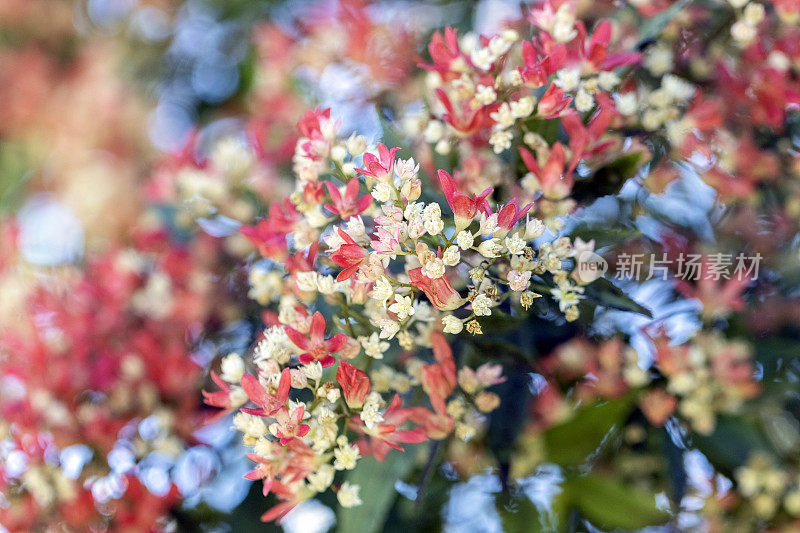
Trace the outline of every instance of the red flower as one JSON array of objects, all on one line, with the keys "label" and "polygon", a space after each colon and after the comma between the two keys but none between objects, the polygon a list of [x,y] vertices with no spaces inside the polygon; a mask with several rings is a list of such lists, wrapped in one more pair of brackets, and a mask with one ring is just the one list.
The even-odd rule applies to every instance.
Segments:
[{"label": "red flower", "polygon": [[341,361],[337,370],[336,379],[342,389],[344,397],[349,408],[359,408],[363,406],[366,397],[370,389],[370,381],[366,373],[358,369],[345,361]]},{"label": "red flower", "polygon": [[448,278],[444,276],[436,279],[432,279],[422,274],[422,268],[418,267],[408,272],[411,284],[423,291],[433,305],[441,310],[453,310],[458,308],[464,303],[464,299],[460,295],[453,287]]},{"label": "red flower", "polygon": [[264,388],[256,377],[250,374],[243,375],[241,382],[241,386],[251,401],[258,405],[260,409],[254,409],[244,408],[241,410],[251,415],[264,416],[271,416],[286,405],[291,384],[290,370],[287,368],[282,371],[278,386],[277,393],[273,395],[266,392]]},{"label": "red flower", "polygon": [[326,204],[325,207],[329,210],[338,215],[344,220],[361,213],[368,208],[372,201],[372,196],[368,194],[358,199],[359,185],[359,179],[354,177],[348,182],[344,196],[343,198],[338,188],[332,182],[324,182],[327,188],[333,202],[333,204]]},{"label": "red flower", "polygon": [[[220,378],[216,372],[211,371],[211,377],[215,384],[219,386],[221,390],[213,392],[202,391],[204,401],[207,405],[224,409],[229,410],[233,408],[230,396],[231,388],[225,381]],[[224,411],[219,413],[219,415],[223,415]]]},{"label": "red flower", "polygon": [[571,189],[573,184],[572,174],[580,155],[581,150],[574,150],[572,159],[566,171],[564,167],[566,160],[566,155],[563,145],[556,141],[543,168],[539,166],[534,156],[524,147],[519,148],[523,160],[527,168],[538,180],[546,198],[552,200],[559,200],[565,197]]},{"label": "red flower", "polygon": [[303,405],[299,405],[291,413],[284,407],[277,411],[274,416],[277,422],[278,426],[276,430],[276,435],[280,440],[280,444],[285,446],[291,442],[294,438],[305,436],[310,430],[310,426],[301,422],[305,413],[305,409]]},{"label": "red flower", "polygon": [[452,351],[445,337],[441,333],[435,332],[431,336],[433,351],[437,363],[423,367],[421,377],[423,388],[430,398],[435,410],[439,413],[446,413],[445,399],[451,394],[457,383],[456,367],[452,357]]},{"label": "red flower", "polygon": [[438,72],[446,83],[459,75],[455,73],[450,74],[452,62],[457,60],[462,55],[459,48],[457,35],[457,31],[451,27],[447,27],[443,36],[438,32],[434,33],[428,48],[433,64],[429,65],[421,63],[418,65],[425,69]]},{"label": "red flower", "polygon": [[486,199],[493,191],[493,188],[488,188],[476,197],[475,195],[468,196],[456,190],[456,185],[454,180],[450,174],[443,170],[439,170],[438,174],[441,185],[448,203],[455,216],[456,224],[458,230],[467,227],[480,210],[488,215],[492,212]]},{"label": "red flower", "polygon": [[368,258],[369,254],[361,245],[357,243],[344,231],[340,228],[337,228],[339,235],[345,242],[335,251],[330,254],[330,259],[336,264],[345,269],[337,275],[337,281],[342,281],[351,278],[357,271],[363,262]]},{"label": "red flower", "polygon": [[568,104],[570,99],[561,88],[552,83],[542,96],[538,104],[537,111],[538,115],[547,119],[557,118]]},{"label": "red flower", "polygon": [[405,443],[419,443],[427,439],[426,433],[423,428],[416,428],[408,430],[398,429],[414,414],[411,408],[401,408],[401,398],[396,394],[383,415],[383,422],[375,426],[372,430],[368,430],[360,421],[356,423],[355,430],[369,435],[369,442],[359,441],[359,445],[362,455],[372,454],[379,461],[383,461],[391,448],[401,451],[406,451],[398,444]]},{"label": "red flower", "polygon": [[379,158],[368,152],[363,155],[363,163],[365,168],[355,169],[360,173],[374,178],[380,181],[386,179],[392,178],[395,159],[395,154],[400,148],[389,149],[382,143],[378,143]]},{"label": "red flower", "polygon": [[308,364],[314,361],[319,361],[324,368],[330,366],[337,360],[331,354],[339,351],[343,349],[348,339],[347,335],[343,334],[338,334],[329,339],[324,339],[325,325],[325,320],[323,316],[320,312],[315,312],[312,318],[310,329],[308,337],[296,330],[290,327],[286,326],[286,332],[292,342],[299,348],[306,351],[299,355],[299,361],[303,364]]},{"label": "red flower", "polygon": [[471,100],[465,100],[457,110],[445,92],[441,89],[436,89],[437,96],[448,113],[442,115],[443,119],[462,135],[471,135],[484,128],[490,127],[494,122],[490,115],[498,109],[499,104],[495,103],[487,106],[483,106],[476,109],[471,106]]}]

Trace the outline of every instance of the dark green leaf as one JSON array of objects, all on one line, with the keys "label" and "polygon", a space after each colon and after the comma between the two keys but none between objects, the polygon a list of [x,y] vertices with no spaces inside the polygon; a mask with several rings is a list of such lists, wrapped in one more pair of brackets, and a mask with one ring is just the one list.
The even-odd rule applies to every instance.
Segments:
[{"label": "dark green leaf", "polygon": [[572,197],[580,202],[597,198],[617,193],[628,179],[632,178],[638,170],[642,159],[640,152],[633,152],[623,156],[595,171],[592,176],[587,179],[577,181],[573,186]]},{"label": "dark green leaf", "polygon": [[500,492],[496,497],[495,501],[495,505],[502,523],[504,533],[536,533],[546,531],[540,512],[534,504],[524,493],[514,496]]},{"label": "dark green leaf", "polygon": [[579,464],[584,462],[588,456],[595,452],[612,429],[621,425],[633,408],[633,399],[630,395],[623,398],[580,408],[576,410],[575,416],[563,423],[548,429],[542,434],[545,441],[548,461],[563,465]]},{"label": "dark green leaf", "polygon": [[599,305],[615,309],[637,313],[652,318],[652,314],[650,310],[635,301],[628,296],[619,288],[606,278],[600,278],[586,286],[585,294],[588,299]]},{"label": "dark green leaf", "polygon": [[578,509],[581,515],[598,527],[611,530],[617,529],[634,530],[666,523],[671,517],[670,513],[656,507],[654,495],[640,490],[625,486],[622,482],[614,478],[596,473],[591,473],[586,475],[570,477],[562,484],[563,494],[567,499],[571,507]]},{"label": "dark green leaf", "polygon": [[717,467],[721,468],[724,472],[729,473],[746,462],[749,456],[755,451],[770,453],[770,446],[757,426],[740,417],[732,417],[722,416],[717,418],[715,429],[713,433],[707,436],[697,434],[692,436],[692,443]]}]

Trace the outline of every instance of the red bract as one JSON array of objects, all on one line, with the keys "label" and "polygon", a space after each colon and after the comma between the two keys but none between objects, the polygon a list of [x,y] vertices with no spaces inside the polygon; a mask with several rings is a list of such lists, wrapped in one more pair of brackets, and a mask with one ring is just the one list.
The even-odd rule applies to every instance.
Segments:
[{"label": "red bract", "polygon": [[464,298],[454,289],[447,276],[442,276],[436,279],[432,279],[424,275],[421,267],[410,270],[408,273],[410,279],[410,283],[423,291],[433,305],[441,310],[452,310],[461,306],[464,302]]},{"label": "red bract", "polygon": [[299,359],[302,364],[308,364],[314,361],[318,361],[324,367],[332,366],[336,359],[332,354],[344,348],[348,338],[346,334],[338,334],[327,340],[324,338],[325,328],[325,320],[323,316],[320,312],[315,312],[312,318],[310,329],[308,337],[291,327],[286,326],[286,333],[294,344],[305,352],[299,355]]},{"label": "red bract", "polygon": [[452,356],[452,351],[446,339],[441,333],[436,332],[430,336],[434,355],[437,363],[423,367],[421,378],[424,389],[430,398],[435,410],[440,413],[446,412],[445,400],[452,392],[456,385],[456,368]]},{"label": "red bract", "polygon": [[527,212],[534,206],[530,203],[520,209],[516,197],[507,204],[500,209],[498,213],[498,220],[497,222],[498,228],[502,228],[503,230],[510,231]]},{"label": "red bract", "polygon": [[578,162],[580,151],[574,151],[572,159],[568,166],[565,170],[566,158],[566,153],[563,146],[560,142],[556,142],[552,148],[547,161],[543,167],[539,166],[535,158],[527,148],[520,147],[519,151],[527,168],[537,179],[545,197],[550,200],[563,198],[569,194],[573,184],[572,174]]},{"label": "red bract", "polygon": [[500,104],[494,104],[477,108],[473,107],[470,100],[464,100],[458,108],[451,101],[447,94],[441,89],[437,89],[436,92],[437,97],[445,108],[447,112],[442,115],[442,118],[456,130],[460,135],[467,136],[474,134],[482,129],[490,127],[494,122],[490,115],[497,110]]},{"label": "red bract", "polygon": [[383,461],[391,449],[406,451],[399,444],[411,444],[418,443],[428,440],[424,428],[417,428],[405,430],[399,429],[413,414],[412,409],[401,407],[401,399],[396,393],[383,415],[383,422],[377,425],[371,430],[367,430],[363,424],[356,423],[355,430],[368,435],[368,441],[359,441],[359,449],[363,455],[372,454],[379,461]]},{"label": "red bract", "polygon": [[260,408],[256,409],[241,409],[249,414],[260,416],[271,416],[286,405],[291,384],[290,370],[286,368],[281,373],[277,391],[275,395],[267,393],[263,386],[256,377],[250,374],[245,374],[242,376],[241,383],[242,388],[250,399]]},{"label": "red bract", "polygon": [[345,401],[350,408],[361,408],[370,389],[370,381],[366,373],[350,364],[345,361],[341,361],[337,370],[336,376],[336,380],[341,387]]},{"label": "red bract", "polygon": [[458,191],[454,180],[450,174],[443,170],[438,170],[438,176],[447,201],[455,217],[457,229],[462,229],[468,226],[479,212],[490,214],[491,209],[486,198],[493,192],[493,188],[487,188],[478,196],[473,195],[468,196]]},{"label": "red bract", "polygon": [[343,197],[338,188],[332,182],[324,182],[334,204],[325,204],[325,208],[340,216],[343,219],[347,219],[353,216],[360,214],[368,208],[372,201],[372,197],[369,193],[358,199],[359,185],[359,179],[354,177],[348,183]]},{"label": "red bract", "polygon": [[340,228],[337,228],[338,234],[345,242],[336,250],[330,254],[330,259],[336,264],[345,269],[337,275],[337,281],[343,281],[349,279],[354,275],[369,256],[369,252],[353,240],[352,237]]},{"label": "red bract", "polygon": [[389,149],[382,143],[378,143],[378,158],[373,154],[368,152],[363,155],[363,163],[365,168],[358,168],[357,171],[367,176],[374,178],[379,181],[392,179],[396,153],[401,148],[395,148]]},{"label": "red bract", "polygon": [[444,31],[444,36],[438,32],[434,33],[429,44],[428,48],[433,64],[429,65],[420,63],[419,66],[426,69],[438,72],[444,81],[449,81],[459,75],[452,71],[452,64],[463,56],[459,49],[457,34],[458,31],[448,26]]}]

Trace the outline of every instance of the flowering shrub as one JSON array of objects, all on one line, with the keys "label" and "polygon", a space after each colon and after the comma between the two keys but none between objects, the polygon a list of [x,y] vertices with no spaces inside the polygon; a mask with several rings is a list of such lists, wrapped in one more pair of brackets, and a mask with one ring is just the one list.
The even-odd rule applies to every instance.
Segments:
[{"label": "flowering shrub", "polygon": [[[25,469],[3,467],[3,526],[21,531],[63,524],[72,529],[148,529],[181,500],[176,488],[154,496],[142,486],[133,467],[113,478],[122,487],[107,498],[108,456],[123,440],[138,460],[150,449],[172,452],[188,446],[202,422],[198,391],[202,370],[191,356],[193,338],[220,338],[222,324],[247,321],[247,341],[221,342],[202,399],[239,432],[251,468],[245,477],[260,484],[264,521],[286,523],[308,511],[312,498],[335,507],[341,531],[455,529],[556,530],[635,530],[669,523],[678,529],[718,531],[795,531],[800,523],[800,420],[797,381],[800,178],[800,3],[790,0],[639,0],[627,3],[542,0],[488,21],[485,3],[454,2],[451,9],[408,2],[398,13],[386,3],[344,0],[297,8],[286,2],[275,21],[259,21],[250,35],[253,52],[241,65],[242,91],[219,108],[150,172],[141,200],[166,216],[170,230],[134,230],[130,243],[90,257],[85,267],[38,280],[21,268],[9,223],[0,283],[22,307],[0,335],[5,457],[26,456]],[[69,480],[54,452],[80,443],[93,448],[91,467]],[[130,430],[141,419],[160,421],[154,443]],[[149,513],[130,512],[145,500]]]}]

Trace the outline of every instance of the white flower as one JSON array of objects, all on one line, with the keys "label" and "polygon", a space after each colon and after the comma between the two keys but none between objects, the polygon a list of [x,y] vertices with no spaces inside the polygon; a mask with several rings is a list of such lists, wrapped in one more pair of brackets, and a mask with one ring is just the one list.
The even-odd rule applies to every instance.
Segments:
[{"label": "white flower", "polygon": [[496,111],[490,114],[490,118],[496,121],[498,127],[503,128],[507,128],[513,125],[515,120],[510,107],[505,101]]},{"label": "white flower", "polygon": [[388,342],[381,340],[377,332],[373,332],[369,337],[359,337],[359,341],[364,349],[366,355],[375,359],[382,359],[385,352],[389,349],[390,345]]},{"label": "white flower", "polygon": [[738,21],[731,26],[731,35],[737,42],[743,45],[748,43],[756,37],[757,33],[757,29],[754,25],[743,19]]},{"label": "white flower", "polygon": [[380,337],[383,338],[390,339],[394,337],[400,329],[400,325],[396,322],[390,319],[381,319],[376,323],[381,330]]},{"label": "white flower", "polygon": [[494,130],[489,140],[490,143],[493,147],[494,153],[498,154],[511,147],[511,145],[513,138],[513,134],[507,130]]},{"label": "white flower", "polygon": [[430,202],[423,210],[423,214],[427,220],[431,220],[440,219],[442,214],[441,206],[435,202]]},{"label": "white flower", "polygon": [[346,143],[347,151],[353,156],[358,156],[364,153],[367,149],[367,143],[366,138],[362,135],[358,135],[354,133],[348,138]]},{"label": "white flower", "polygon": [[493,103],[496,99],[497,95],[493,87],[485,85],[479,85],[476,90],[475,99],[482,105],[489,105]]},{"label": "white flower", "polygon": [[491,315],[492,300],[484,294],[480,294],[473,300],[472,305],[473,311],[476,316],[487,316]]},{"label": "white flower", "polygon": [[395,302],[388,307],[389,311],[397,315],[398,320],[402,321],[414,314],[413,300],[410,297],[406,296],[395,295]]},{"label": "white flower", "polygon": [[462,229],[456,237],[456,242],[461,250],[468,250],[473,246],[474,242],[474,237],[471,232]]},{"label": "white flower", "polygon": [[379,412],[381,400],[380,394],[374,391],[368,395],[362,408],[362,412],[360,413],[360,417],[368,429],[373,429],[376,424],[382,422],[384,419],[381,413]]},{"label": "white flower", "polygon": [[522,254],[525,247],[527,243],[516,233],[509,237],[506,237],[505,242],[506,247],[510,253],[514,255],[518,255]]},{"label": "white flower", "polygon": [[496,58],[488,48],[479,48],[471,52],[470,57],[473,64],[479,69],[485,71],[490,69]]},{"label": "white flower", "polygon": [[424,275],[431,279],[436,279],[440,278],[444,275],[445,271],[445,265],[442,259],[434,257],[428,261],[423,266],[421,271],[423,275]]},{"label": "white flower", "polygon": [[672,50],[663,46],[656,46],[650,48],[647,53],[644,62],[644,66],[652,73],[657,76],[660,76],[672,70],[673,66],[673,58],[674,56]]},{"label": "white flower", "polygon": [[268,431],[262,417],[248,414],[240,411],[235,414],[234,417],[233,422],[236,429],[248,436],[257,438],[262,436]]},{"label": "white flower", "polygon": [[410,202],[406,207],[403,213],[404,218],[409,221],[419,218],[421,218],[424,210],[424,204],[421,202]]},{"label": "white flower", "polygon": [[636,94],[632,92],[628,93],[622,94],[615,94],[614,98],[617,110],[624,115],[631,115],[635,113],[637,109],[637,103]]},{"label": "white flower", "polygon": [[385,203],[390,201],[394,192],[394,187],[388,182],[385,181],[376,183],[371,192],[373,198],[377,201],[381,203]]},{"label": "white flower", "polygon": [[569,92],[577,89],[581,78],[580,70],[576,68],[562,68],[556,72],[556,79],[554,83],[563,90]]},{"label": "white flower", "polygon": [[357,446],[345,442],[334,450],[334,468],[337,470],[351,470],[356,467],[357,460],[361,457]]},{"label": "white flower", "polygon": [[322,376],[322,367],[319,361],[314,361],[303,367],[307,379],[319,380]]},{"label": "white flower", "polygon": [[578,91],[575,100],[575,105],[576,109],[580,112],[588,112],[593,108],[594,104],[594,99],[591,94],[582,89]]},{"label": "white flower", "polygon": [[460,260],[460,254],[458,246],[452,245],[447,248],[443,254],[442,260],[446,266],[455,266],[459,264]]},{"label": "white flower", "polygon": [[530,219],[526,221],[525,234],[525,239],[535,239],[541,236],[544,232],[545,226],[542,220],[534,218],[530,218]]},{"label": "white flower", "polygon": [[362,501],[359,496],[360,486],[356,485],[351,485],[349,482],[345,481],[338,490],[337,494],[337,498],[341,506],[347,508],[354,507],[362,504]]},{"label": "white flower", "polygon": [[240,382],[244,372],[244,360],[236,353],[231,353],[221,359],[221,373],[220,377],[225,381],[229,383],[238,383]]},{"label": "white flower", "polygon": [[431,120],[427,125],[425,130],[423,134],[426,142],[431,143],[435,143],[442,139],[444,132],[444,126],[442,122],[435,120]]},{"label": "white flower", "polygon": [[534,109],[534,104],[533,100],[529,97],[523,97],[518,100],[510,102],[510,108],[512,115],[516,118],[526,118],[532,114]]},{"label": "white flower", "polygon": [[334,478],[335,470],[330,464],[323,464],[314,472],[307,477],[308,487],[315,492],[324,492],[331,484]]},{"label": "white flower", "polygon": [[497,238],[491,238],[484,241],[478,246],[477,251],[483,256],[487,258],[494,258],[499,256],[502,250],[502,246]]},{"label": "white flower", "polygon": [[299,290],[306,292],[311,292],[316,291],[317,287],[317,281],[316,279],[318,274],[314,271],[304,271],[302,272],[297,272],[296,277],[296,283]]},{"label": "white flower", "polygon": [[611,91],[620,83],[620,79],[617,74],[612,71],[603,71],[598,74],[597,83],[603,90],[607,91]]},{"label": "white flower", "polygon": [[444,223],[441,218],[437,219],[430,219],[425,221],[424,225],[425,231],[432,235],[437,235],[443,231],[444,227]]},{"label": "white flower", "polygon": [[370,297],[381,302],[385,308],[388,300],[391,299],[394,294],[394,290],[389,280],[386,276],[381,276],[375,283],[372,290],[369,294]]},{"label": "white flower", "polygon": [[412,157],[406,160],[398,159],[395,165],[395,171],[401,181],[404,182],[416,177],[419,171],[419,163],[418,165]]},{"label": "white flower", "polygon": [[444,333],[459,334],[463,329],[463,322],[455,316],[451,315],[447,315],[442,318],[443,330]]},{"label": "white flower", "polygon": [[336,291],[337,283],[333,277],[334,276],[328,275],[323,276],[318,274],[317,281],[317,289],[321,294],[328,295],[332,294]]}]

